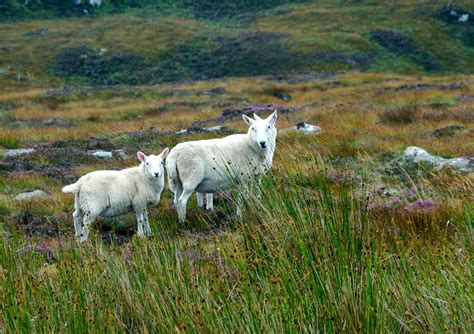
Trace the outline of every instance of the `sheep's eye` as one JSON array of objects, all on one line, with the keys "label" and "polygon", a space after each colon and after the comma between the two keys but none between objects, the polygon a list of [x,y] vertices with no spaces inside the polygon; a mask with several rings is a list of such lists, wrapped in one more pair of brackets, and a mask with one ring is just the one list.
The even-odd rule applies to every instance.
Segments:
[{"label": "sheep's eye", "polygon": [[147,165],[149,165],[148,161],[146,164]]},{"label": "sheep's eye", "polygon": [[272,126],[268,126],[267,129],[270,129],[271,127]]},{"label": "sheep's eye", "polygon": [[251,129],[254,131],[256,131],[256,128],[254,127]]}]

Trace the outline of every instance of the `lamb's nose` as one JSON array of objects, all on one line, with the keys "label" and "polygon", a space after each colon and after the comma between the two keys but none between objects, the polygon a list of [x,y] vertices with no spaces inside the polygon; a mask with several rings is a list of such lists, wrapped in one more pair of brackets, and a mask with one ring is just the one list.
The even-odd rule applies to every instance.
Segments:
[{"label": "lamb's nose", "polygon": [[159,177],[159,173],[154,173],[155,178],[158,178]]},{"label": "lamb's nose", "polygon": [[265,148],[266,146],[266,141],[260,141],[259,143],[261,147],[261,148]]}]

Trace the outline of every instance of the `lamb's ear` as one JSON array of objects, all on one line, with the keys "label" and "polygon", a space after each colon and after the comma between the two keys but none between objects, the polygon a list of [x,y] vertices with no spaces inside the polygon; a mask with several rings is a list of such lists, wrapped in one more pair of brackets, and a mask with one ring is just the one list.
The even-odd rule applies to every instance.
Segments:
[{"label": "lamb's ear", "polygon": [[255,120],[261,120],[261,119],[258,115],[254,113],[253,116]]},{"label": "lamb's ear", "polygon": [[244,122],[250,126],[254,123],[254,120],[245,115],[242,115]]},{"label": "lamb's ear", "polygon": [[169,152],[169,148],[168,147],[164,149],[160,155],[161,155],[162,159],[164,159],[168,156]]},{"label": "lamb's ear", "polygon": [[140,151],[138,151],[137,154],[138,159],[142,162],[145,162],[147,156],[142,152]]},{"label": "lamb's ear", "polygon": [[271,125],[275,125],[276,122],[278,117],[277,110],[276,110],[266,119]]}]

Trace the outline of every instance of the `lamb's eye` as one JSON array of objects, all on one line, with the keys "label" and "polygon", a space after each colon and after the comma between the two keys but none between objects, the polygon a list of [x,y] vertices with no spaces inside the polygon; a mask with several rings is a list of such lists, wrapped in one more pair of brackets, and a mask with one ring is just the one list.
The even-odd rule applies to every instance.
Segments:
[{"label": "lamb's eye", "polygon": [[256,128],[254,127],[251,129],[254,131],[256,131]]},{"label": "lamb's eye", "polygon": [[148,161],[146,164],[147,165],[149,165]]},{"label": "lamb's eye", "polygon": [[272,126],[268,126],[267,129],[270,129],[271,127]]}]

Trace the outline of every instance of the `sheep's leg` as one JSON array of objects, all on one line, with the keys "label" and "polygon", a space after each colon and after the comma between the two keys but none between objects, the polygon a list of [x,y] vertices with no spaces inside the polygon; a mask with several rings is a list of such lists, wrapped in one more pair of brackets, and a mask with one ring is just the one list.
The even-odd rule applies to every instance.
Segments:
[{"label": "sheep's leg", "polygon": [[73,214],[74,225],[75,229],[75,234],[76,238],[79,238],[81,236],[82,232],[82,215],[80,207],[79,198],[79,194],[76,194],[75,197],[75,210]]},{"label": "sheep's leg", "polygon": [[183,188],[181,183],[179,182],[177,182],[175,186],[174,193],[174,200],[173,202],[175,206],[175,208],[177,208],[179,199],[183,191]]},{"label": "sheep's leg", "polygon": [[213,210],[213,193],[206,193],[206,210],[211,211]]},{"label": "sheep's leg", "polygon": [[183,191],[181,195],[178,200],[177,207],[178,214],[179,220],[182,224],[185,220],[186,216],[186,208],[189,197],[191,196],[194,191],[194,190],[187,189],[183,189]]},{"label": "sheep's leg", "polygon": [[152,234],[152,232],[149,223],[147,210],[145,209],[143,212],[143,225],[144,229],[143,230],[145,235],[147,236],[151,236]]},{"label": "sheep's leg", "polygon": [[242,191],[237,194],[236,205],[236,213],[237,217],[241,218],[242,216],[242,209],[243,197],[244,191]]},{"label": "sheep's leg", "polygon": [[143,220],[144,220],[142,211],[136,211],[137,225],[137,234],[139,237],[143,237],[145,235],[144,228],[144,224]]},{"label": "sheep's leg", "polygon": [[[203,193],[197,192],[196,191],[197,205],[200,209],[201,208],[204,206],[204,198]],[[206,197],[207,199],[207,196]]]},{"label": "sheep's leg", "polygon": [[75,233],[76,238],[78,238],[81,236],[82,232],[82,216],[79,208],[76,208],[73,214]]},{"label": "sheep's leg", "polygon": [[83,222],[82,232],[80,235],[79,241],[82,242],[84,242],[88,240],[89,236],[89,226],[91,225],[95,218],[90,213],[86,213],[84,217]]}]

